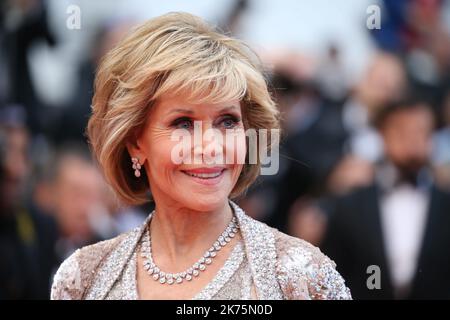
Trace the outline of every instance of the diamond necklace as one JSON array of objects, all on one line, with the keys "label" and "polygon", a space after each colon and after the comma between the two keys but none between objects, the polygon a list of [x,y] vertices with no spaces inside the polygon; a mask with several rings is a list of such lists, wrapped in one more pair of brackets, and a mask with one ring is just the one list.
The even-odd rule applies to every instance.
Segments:
[{"label": "diamond necklace", "polygon": [[144,234],[143,241],[141,248],[141,255],[144,259],[143,265],[148,274],[156,281],[159,281],[160,284],[168,284],[170,285],[175,283],[180,284],[184,281],[191,281],[194,277],[198,277],[201,271],[205,271],[207,265],[210,265],[219,250],[229,243],[238,231],[239,227],[235,216],[234,215],[227,227],[214,243],[197,262],[183,272],[175,273],[168,273],[161,271],[159,267],[155,263],[152,256],[151,239],[149,229],[149,223]]}]

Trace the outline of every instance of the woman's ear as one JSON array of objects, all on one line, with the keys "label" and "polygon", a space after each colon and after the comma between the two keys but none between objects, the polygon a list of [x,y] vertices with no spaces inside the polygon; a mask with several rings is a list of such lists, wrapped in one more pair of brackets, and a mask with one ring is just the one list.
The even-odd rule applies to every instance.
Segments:
[{"label": "woman's ear", "polygon": [[133,141],[127,141],[126,143],[126,147],[131,158],[137,158],[139,159],[139,163],[142,164],[144,163],[146,159],[145,154],[140,146],[139,141],[136,139],[131,140]]}]

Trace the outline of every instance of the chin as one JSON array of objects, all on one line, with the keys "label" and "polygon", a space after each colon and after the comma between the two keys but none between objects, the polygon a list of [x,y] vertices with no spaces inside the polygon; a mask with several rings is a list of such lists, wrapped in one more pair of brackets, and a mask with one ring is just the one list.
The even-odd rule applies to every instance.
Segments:
[{"label": "chin", "polygon": [[196,211],[204,211],[202,212],[213,211],[222,208],[227,202],[234,185],[232,177],[232,170],[226,169],[215,177],[209,177],[205,179],[190,176],[182,172],[178,174],[179,182],[178,186],[182,188],[182,192],[178,193],[179,201],[184,204],[184,206]]},{"label": "chin", "polygon": [[185,205],[193,210],[203,212],[214,211],[222,208],[228,201],[229,193],[222,191],[215,191],[217,192],[210,193],[204,194],[206,193],[197,192],[189,193],[188,197],[185,201]]}]

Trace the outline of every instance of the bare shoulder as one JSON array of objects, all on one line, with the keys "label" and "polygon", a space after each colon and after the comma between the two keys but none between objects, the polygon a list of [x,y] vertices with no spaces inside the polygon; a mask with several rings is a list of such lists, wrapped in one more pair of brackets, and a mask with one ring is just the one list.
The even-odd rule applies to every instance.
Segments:
[{"label": "bare shoulder", "polygon": [[96,243],[77,250],[62,263],[55,274],[51,290],[51,300],[77,300],[82,299],[87,288],[95,272],[102,262],[108,255],[129,233],[124,233],[114,238]]},{"label": "bare shoulder", "polygon": [[336,264],[329,258],[317,247],[301,239],[290,236],[275,229],[271,229],[274,232],[277,255],[277,274],[280,285],[287,299],[351,299],[350,291],[346,286],[344,280],[336,269]]}]

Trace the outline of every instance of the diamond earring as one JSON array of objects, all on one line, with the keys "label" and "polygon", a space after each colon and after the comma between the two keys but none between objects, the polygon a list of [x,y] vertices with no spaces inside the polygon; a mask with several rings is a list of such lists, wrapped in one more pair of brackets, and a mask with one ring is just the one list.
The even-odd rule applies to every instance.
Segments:
[{"label": "diamond earring", "polygon": [[133,157],[131,158],[133,165],[132,163],[132,167],[135,171],[134,170],[134,175],[139,178],[141,174],[140,171],[141,167],[141,163],[140,165],[139,160],[137,157]]}]

